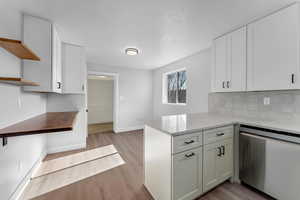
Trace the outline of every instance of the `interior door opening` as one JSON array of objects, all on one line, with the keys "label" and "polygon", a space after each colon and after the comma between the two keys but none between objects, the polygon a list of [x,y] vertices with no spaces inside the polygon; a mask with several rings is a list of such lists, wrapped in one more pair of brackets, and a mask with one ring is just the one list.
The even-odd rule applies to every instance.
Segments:
[{"label": "interior door opening", "polygon": [[116,75],[110,74],[93,73],[89,73],[88,76],[87,92],[88,102],[88,134],[91,135],[91,134],[106,133],[116,132],[116,117],[115,100],[116,96],[117,80]]}]

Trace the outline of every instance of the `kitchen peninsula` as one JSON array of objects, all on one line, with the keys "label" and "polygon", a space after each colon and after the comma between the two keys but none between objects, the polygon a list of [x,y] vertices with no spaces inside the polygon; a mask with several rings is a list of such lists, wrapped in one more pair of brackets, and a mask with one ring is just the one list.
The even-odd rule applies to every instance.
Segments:
[{"label": "kitchen peninsula", "polygon": [[239,181],[238,176],[239,167],[238,158],[238,135],[240,126],[246,126],[257,127],[263,129],[270,129],[280,132],[288,132],[292,134],[299,134],[300,127],[296,120],[265,120],[257,118],[249,118],[233,116],[228,116],[211,113],[201,113],[197,114],[188,114],[164,116],[159,120],[154,120],[145,125],[144,148],[144,171],[145,175],[144,184],[147,189],[155,199],[174,200],[192,200],[217,186],[226,180]]}]

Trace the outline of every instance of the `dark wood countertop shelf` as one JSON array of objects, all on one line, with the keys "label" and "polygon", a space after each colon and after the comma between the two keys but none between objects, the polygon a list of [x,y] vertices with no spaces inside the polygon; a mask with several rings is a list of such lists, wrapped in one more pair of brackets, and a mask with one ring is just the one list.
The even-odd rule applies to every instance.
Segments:
[{"label": "dark wood countertop shelf", "polygon": [[76,116],[78,112],[48,112],[26,120],[2,129],[0,129],[0,138],[3,138],[3,147],[7,142],[7,138],[10,137],[30,135],[39,134],[50,133],[54,132],[69,131],[73,130],[73,128]]}]

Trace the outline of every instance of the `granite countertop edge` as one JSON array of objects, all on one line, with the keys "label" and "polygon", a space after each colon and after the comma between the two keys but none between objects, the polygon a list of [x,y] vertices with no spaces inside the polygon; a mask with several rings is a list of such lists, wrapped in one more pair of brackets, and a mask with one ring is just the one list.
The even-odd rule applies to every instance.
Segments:
[{"label": "granite countertop edge", "polygon": [[[215,124],[211,123],[210,125],[202,125],[204,126],[199,125],[199,127],[193,128],[188,129],[180,131],[170,131],[165,129],[158,126],[156,126],[150,123],[146,123],[146,126],[153,128],[170,135],[173,136],[178,136],[195,133],[196,132],[203,131],[211,129],[223,127],[233,125],[243,125],[256,127],[260,128],[273,130],[282,132],[286,132],[294,134],[300,134],[300,127],[299,125],[299,129],[288,128],[277,126],[273,126],[263,122],[247,122],[247,120],[243,119],[240,120],[236,119],[228,119],[228,122],[219,122],[216,120]],[[271,123],[275,123],[274,121]],[[290,125],[286,125],[284,126],[288,126]]]}]

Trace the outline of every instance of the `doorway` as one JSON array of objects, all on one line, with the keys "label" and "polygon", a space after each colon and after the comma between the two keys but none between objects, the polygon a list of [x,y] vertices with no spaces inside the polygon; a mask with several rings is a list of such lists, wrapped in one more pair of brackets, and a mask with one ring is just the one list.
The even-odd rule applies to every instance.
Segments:
[{"label": "doorway", "polygon": [[117,125],[117,114],[118,78],[118,74],[109,73],[93,72],[89,72],[88,75],[87,93],[88,111],[88,134],[108,133],[115,132]]}]

